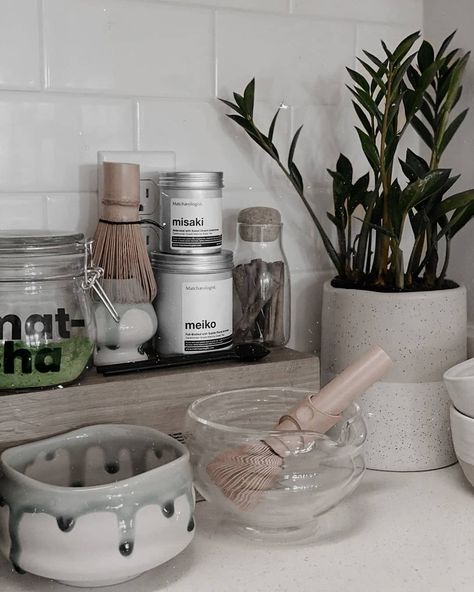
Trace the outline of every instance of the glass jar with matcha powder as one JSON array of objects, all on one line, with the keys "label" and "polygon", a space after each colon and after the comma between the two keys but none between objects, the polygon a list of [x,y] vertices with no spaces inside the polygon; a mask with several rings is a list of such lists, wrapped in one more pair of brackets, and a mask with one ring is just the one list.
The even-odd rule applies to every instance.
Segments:
[{"label": "glass jar with matcha powder", "polygon": [[90,362],[95,340],[95,328],[88,291],[92,278],[97,280],[96,271],[87,268],[87,245],[82,234],[38,232],[0,232],[0,391],[16,391],[24,389],[50,388],[68,384],[78,380]]}]

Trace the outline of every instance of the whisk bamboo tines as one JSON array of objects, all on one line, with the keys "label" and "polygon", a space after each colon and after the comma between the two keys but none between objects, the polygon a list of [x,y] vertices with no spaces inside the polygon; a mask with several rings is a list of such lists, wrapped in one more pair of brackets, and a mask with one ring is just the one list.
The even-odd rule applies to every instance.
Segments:
[{"label": "whisk bamboo tines", "polygon": [[316,394],[310,394],[280,419],[274,429],[285,433],[280,436],[273,436],[257,442],[220,453],[207,467],[208,475],[226,497],[242,510],[250,510],[254,508],[263,492],[270,490],[284,469],[285,457],[300,449],[302,444],[308,446],[315,438],[301,432],[315,432],[322,435],[340,420],[341,414],[355,398],[362,394],[377,381],[393,366],[393,362],[383,349],[376,346],[355,361]]},{"label": "whisk bamboo tines", "polygon": [[104,188],[101,217],[95,233],[93,245],[93,257],[95,264],[104,269],[104,288],[113,302],[130,304],[151,302],[156,295],[157,287],[139,221],[139,198],[140,178],[139,165],[134,164],[105,162],[103,168]]}]

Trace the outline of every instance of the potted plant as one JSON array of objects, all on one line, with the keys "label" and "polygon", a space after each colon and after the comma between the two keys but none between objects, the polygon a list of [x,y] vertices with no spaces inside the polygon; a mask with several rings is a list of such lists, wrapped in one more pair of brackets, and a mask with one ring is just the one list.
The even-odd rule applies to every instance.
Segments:
[{"label": "potted plant", "polygon": [[[451,189],[459,177],[440,165],[442,156],[468,111],[455,112],[462,90],[462,78],[469,55],[449,48],[454,34],[445,39],[437,53],[426,39],[414,49],[420,36],[418,32],[407,37],[392,51],[382,41],[383,55],[379,57],[368,52],[360,60],[361,72],[347,68],[352,83],[349,87],[359,123],[356,129],[370,172],[354,180],[351,162],[342,154],[332,172],[334,210],[326,215],[335,226],[337,241],[333,242],[307,200],[302,176],[293,159],[301,129],[296,130],[285,164],[272,140],[279,110],[265,134],[253,120],[255,81],[250,82],[242,95],[234,93],[234,102],[222,101],[235,112],[229,115],[279,166],[300,198],[317,228],[337,274],[324,287],[322,323],[321,372],[325,383],[371,345],[378,342],[396,362],[393,372],[364,396],[363,403],[370,417],[367,457],[369,467],[390,470],[417,470],[443,467],[455,461],[450,437],[448,399],[442,380],[444,370],[466,358],[466,289],[447,279],[451,240],[474,215],[474,189],[453,194]],[[425,146],[423,156],[410,149],[399,159],[400,141],[410,127],[415,129]],[[402,238],[411,233],[411,247],[406,253],[402,248]],[[396,174],[397,160],[403,173]]]}]

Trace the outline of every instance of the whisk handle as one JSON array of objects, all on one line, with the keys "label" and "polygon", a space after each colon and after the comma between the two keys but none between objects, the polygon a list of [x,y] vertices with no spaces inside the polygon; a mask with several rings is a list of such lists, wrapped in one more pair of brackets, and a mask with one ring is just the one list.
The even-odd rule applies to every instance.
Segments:
[{"label": "whisk handle", "polygon": [[392,360],[381,347],[376,346],[361,356],[353,363],[339,374],[316,394],[310,394],[280,419],[276,429],[281,430],[307,430],[324,433],[330,429],[340,418],[340,414],[358,397],[377,381],[381,379],[393,365]]}]

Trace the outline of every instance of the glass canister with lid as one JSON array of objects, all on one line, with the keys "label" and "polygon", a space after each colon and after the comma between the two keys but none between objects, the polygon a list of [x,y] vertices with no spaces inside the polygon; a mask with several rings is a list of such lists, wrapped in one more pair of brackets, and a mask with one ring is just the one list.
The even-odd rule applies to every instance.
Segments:
[{"label": "glass canister with lid", "polygon": [[28,231],[0,233],[0,390],[16,391],[23,389],[48,388],[75,382],[87,368],[93,352],[95,337],[95,327],[88,290],[101,273],[88,267],[88,246],[82,234]]}]

